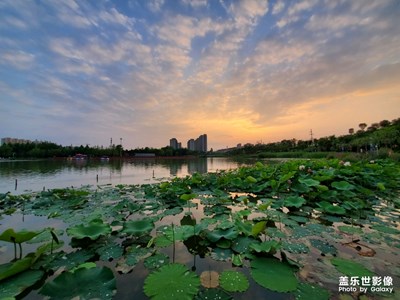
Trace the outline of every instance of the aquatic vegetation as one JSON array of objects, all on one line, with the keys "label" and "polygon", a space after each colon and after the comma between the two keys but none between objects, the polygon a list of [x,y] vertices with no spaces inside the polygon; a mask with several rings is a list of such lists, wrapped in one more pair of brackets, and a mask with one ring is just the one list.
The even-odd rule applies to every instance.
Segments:
[{"label": "aquatic vegetation", "polygon": [[[52,297],[96,297],[110,300],[115,293],[116,273],[128,277],[142,261],[145,269],[140,275],[144,283],[143,292],[153,299],[170,299],[179,295],[186,299],[205,299],[212,295],[231,300],[233,293],[244,293],[250,297],[254,289],[262,289],[267,294],[272,292],[299,299],[326,299],[339,291],[332,289],[333,283],[339,284],[339,276],[371,276],[380,272],[382,264],[393,264],[385,275],[395,277],[400,275],[399,265],[394,263],[393,257],[400,247],[399,234],[399,216],[400,166],[390,161],[358,162],[346,164],[336,160],[298,160],[277,164],[257,163],[250,167],[243,167],[233,170],[207,174],[196,174],[157,184],[84,187],[77,189],[59,189],[32,193],[17,197],[10,194],[1,194],[0,215],[11,213],[9,217],[22,213],[62,221],[62,227],[33,231],[9,229],[0,234],[0,240],[14,246],[14,261],[3,261],[0,267],[0,291],[10,298],[25,293],[42,278],[40,293]],[[16,245],[35,242],[37,250],[17,259]],[[93,280],[105,286],[96,294],[76,284]],[[65,279],[70,287],[62,292],[59,289]],[[12,293],[4,291],[3,286],[12,287]],[[53,279],[50,274],[65,271]]]}]

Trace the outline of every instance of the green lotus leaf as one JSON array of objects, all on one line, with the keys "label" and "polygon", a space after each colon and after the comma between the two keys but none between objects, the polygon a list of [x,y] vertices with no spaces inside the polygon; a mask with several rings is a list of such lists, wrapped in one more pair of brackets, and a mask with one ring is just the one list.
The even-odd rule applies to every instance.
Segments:
[{"label": "green lotus leaf", "polygon": [[152,220],[150,219],[143,219],[141,220],[137,220],[125,222],[123,228],[122,232],[132,235],[138,236],[141,235],[148,233],[154,228],[154,224]]},{"label": "green lotus leaf", "polygon": [[298,180],[300,183],[305,185],[309,187],[318,186],[320,183],[320,181],[309,178],[299,178],[299,180]]},{"label": "green lotus leaf", "polygon": [[343,215],[346,214],[346,210],[338,205],[332,205],[332,204],[325,201],[323,201],[317,204],[322,208],[324,212],[331,214]]},{"label": "green lotus leaf", "polygon": [[298,243],[290,243],[285,241],[282,243],[282,247],[285,251],[286,250],[291,253],[296,253],[298,254],[303,253],[307,253],[310,251],[308,247],[305,244],[297,242]]},{"label": "green lotus leaf", "polygon": [[243,273],[235,271],[225,271],[220,274],[219,280],[220,282],[220,286],[225,290],[229,292],[242,292],[246,291],[249,287],[249,282],[245,275]]},{"label": "green lotus leaf", "polygon": [[348,191],[346,190],[351,190],[355,188],[355,186],[351,184],[346,181],[334,181],[336,182],[332,182],[331,186],[336,189],[339,190]]},{"label": "green lotus leaf", "polygon": [[281,247],[281,243],[279,241],[271,240],[270,241],[266,241],[261,243],[254,243],[250,245],[250,248],[256,252],[259,253],[263,253],[274,254]]},{"label": "green lotus leaf", "polygon": [[289,196],[291,197],[287,197],[284,201],[284,206],[289,207],[294,207],[298,208],[302,206],[306,201],[304,198],[297,196]]},{"label": "green lotus leaf", "polygon": [[158,269],[163,266],[169,264],[169,256],[163,253],[157,253],[149,257],[147,257],[144,261],[144,266],[148,269],[154,270]]},{"label": "green lotus leaf", "polygon": [[338,229],[342,232],[349,234],[362,234],[363,231],[362,230],[360,227],[351,226],[341,225],[343,226],[338,226]]},{"label": "green lotus leaf", "polygon": [[257,242],[258,241],[254,238],[250,237],[238,236],[239,237],[232,241],[232,245],[231,246],[232,250],[233,250],[238,253],[243,253],[248,252],[250,244]]},{"label": "green lotus leaf", "polygon": [[44,272],[40,270],[28,270],[5,280],[1,282],[0,287],[0,294],[1,299],[5,299],[9,296],[11,300],[12,299],[20,294],[25,290],[33,285],[40,280],[44,276]]},{"label": "green lotus leaf", "polygon": [[400,232],[400,231],[392,227],[390,227],[383,225],[373,225],[371,228],[378,231],[385,233],[392,234],[399,234]]},{"label": "green lotus leaf", "polygon": [[30,240],[44,231],[44,230],[37,231],[33,231],[23,230],[16,232],[11,228],[10,228],[6,230],[0,235],[0,240],[12,243],[22,243]]},{"label": "green lotus leaf", "polygon": [[219,288],[208,288],[206,289],[202,289],[196,297],[195,299],[198,300],[207,300],[214,299],[225,300],[229,300],[233,299],[232,296],[225,291]]},{"label": "green lotus leaf", "polygon": [[30,267],[33,263],[34,256],[27,256],[23,258],[15,261],[16,262],[12,262],[0,265],[0,281],[7,278],[19,273],[20,273],[30,268]]},{"label": "green lotus leaf", "polygon": [[197,195],[193,193],[189,194],[182,194],[180,197],[181,200],[188,201],[197,197]]},{"label": "green lotus leaf", "polygon": [[260,221],[253,225],[252,230],[252,234],[255,238],[257,236],[266,229],[266,226],[267,222],[265,221]]},{"label": "green lotus leaf", "polygon": [[330,296],[330,295],[329,291],[323,288],[316,284],[303,283],[299,283],[297,291],[295,293],[295,299],[298,300],[328,300]]},{"label": "green lotus leaf", "polygon": [[354,261],[340,258],[331,258],[331,262],[335,267],[338,271],[348,276],[374,276],[375,274],[366,268],[362,265]]},{"label": "green lotus leaf", "polygon": [[215,260],[220,261],[227,261],[231,259],[233,253],[230,249],[214,248],[211,253],[211,257]]},{"label": "green lotus leaf", "polygon": [[73,227],[67,228],[67,234],[77,239],[81,239],[88,238],[92,240],[97,240],[100,236],[105,235],[111,233],[111,228],[108,224],[102,223],[104,222],[100,219],[95,219],[91,221],[86,226],[83,224],[77,225]]},{"label": "green lotus leaf", "polygon": [[207,238],[212,242],[217,242],[219,239],[224,238],[228,240],[232,240],[236,238],[238,235],[238,233],[234,227],[224,230],[222,229],[218,229],[211,231],[207,231]]},{"label": "green lotus leaf", "polygon": [[175,263],[163,266],[158,270],[150,274],[145,280],[143,289],[145,294],[155,300],[185,299],[192,299],[198,292],[200,284],[200,278],[194,273],[189,271],[185,265]]},{"label": "green lotus leaf", "polygon": [[297,279],[294,274],[293,269],[289,264],[280,261],[275,258],[271,258],[257,257],[251,261],[251,274],[254,280],[260,285],[264,287],[273,291],[282,292],[290,292],[296,290],[298,283]]},{"label": "green lotus leaf", "polygon": [[247,183],[257,183],[257,179],[252,176],[247,176],[245,180]]},{"label": "green lotus leaf", "polygon": [[96,252],[100,255],[100,259],[104,261],[107,261],[120,258],[123,254],[123,249],[120,244],[116,244],[112,243],[114,244],[107,244],[97,249]]},{"label": "green lotus leaf", "polygon": [[53,299],[71,299],[76,297],[78,299],[91,299],[95,298],[104,299],[112,299],[113,295],[116,290],[116,280],[112,271],[106,267],[97,267],[95,268],[79,268],[73,272],[65,272],[56,277],[53,281],[46,283],[39,292],[41,294],[49,297]]},{"label": "green lotus leaf", "polygon": [[310,241],[311,245],[320,251],[321,251],[321,253],[325,255],[327,254],[336,255],[337,253],[337,251],[335,247],[327,242],[321,241],[323,240],[314,239],[310,239]]}]

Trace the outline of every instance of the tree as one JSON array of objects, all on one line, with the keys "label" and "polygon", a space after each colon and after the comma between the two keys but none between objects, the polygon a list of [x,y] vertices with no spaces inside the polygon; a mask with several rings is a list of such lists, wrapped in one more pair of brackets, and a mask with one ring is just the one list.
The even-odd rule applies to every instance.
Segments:
[{"label": "tree", "polygon": [[354,128],[350,128],[349,130],[349,134],[352,134],[350,135],[354,134]]},{"label": "tree", "polygon": [[362,131],[364,131],[367,126],[367,124],[365,123],[361,123],[360,122],[359,127],[361,130]]}]

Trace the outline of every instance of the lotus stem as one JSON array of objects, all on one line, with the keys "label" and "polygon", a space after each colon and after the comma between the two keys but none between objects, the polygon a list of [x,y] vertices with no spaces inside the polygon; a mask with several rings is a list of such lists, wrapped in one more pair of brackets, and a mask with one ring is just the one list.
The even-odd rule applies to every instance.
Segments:
[{"label": "lotus stem", "polygon": [[20,243],[18,243],[20,251],[20,257],[19,257],[21,260],[22,256],[22,244]]}]

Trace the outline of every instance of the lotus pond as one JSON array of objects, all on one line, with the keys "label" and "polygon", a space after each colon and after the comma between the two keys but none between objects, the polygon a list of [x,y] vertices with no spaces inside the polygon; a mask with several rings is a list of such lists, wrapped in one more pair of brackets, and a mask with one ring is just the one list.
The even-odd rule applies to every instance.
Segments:
[{"label": "lotus pond", "polygon": [[400,238],[400,166],[388,160],[346,163],[336,160],[297,160],[277,164],[259,163],[234,170],[192,175],[155,184],[84,186],[80,188],[56,189],[20,195],[0,194],[0,299],[93,299],[319,299],[394,299],[400,295]]}]

